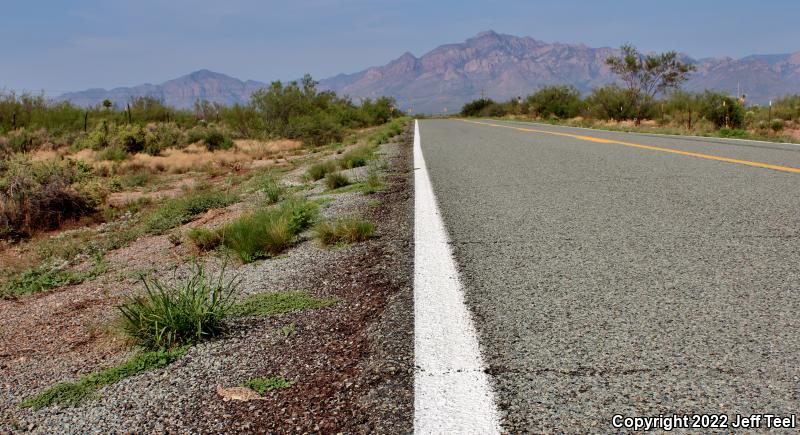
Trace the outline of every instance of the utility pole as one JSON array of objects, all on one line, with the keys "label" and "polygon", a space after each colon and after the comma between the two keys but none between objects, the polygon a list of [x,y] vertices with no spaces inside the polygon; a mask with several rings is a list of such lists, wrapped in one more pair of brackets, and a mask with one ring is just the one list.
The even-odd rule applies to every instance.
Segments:
[{"label": "utility pole", "polygon": [[481,100],[485,100],[486,99],[485,96],[485,88],[482,88],[481,91]]}]

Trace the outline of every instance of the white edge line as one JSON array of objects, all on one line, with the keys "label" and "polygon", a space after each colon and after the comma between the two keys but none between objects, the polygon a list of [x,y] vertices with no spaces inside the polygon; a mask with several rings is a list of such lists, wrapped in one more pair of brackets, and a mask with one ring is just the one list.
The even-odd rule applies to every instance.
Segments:
[{"label": "white edge line", "polygon": [[608,130],[593,128],[567,125],[542,123],[533,121],[507,120],[500,120],[489,118],[483,118],[490,120],[520,124],[526,124],[540,126],[560,127],[587,130],[598,132],[619,133],[642,135],[648,135],[675,138],[713,139],[716,139],[724,141],[730,141],[751,142],[759,144],[787,145],[800,146],[798,143],[776,142],[757,140],[752,139],[730,138],[708,136],[686,135],[675,135],[660,133],[656,133],[628,131]]},{"label": "white edge line", "polygon": [[490,381],[485,371],[471,314],[465,304],[463,286],[458,274],[446,231],[442,221],[421,149],[419,123],[415,119],[414,146],[415,185],[414,260],[414,353],[415,365],[414,388],[414,432],[420,434],[482,434],[501,433],[500,419]]}]

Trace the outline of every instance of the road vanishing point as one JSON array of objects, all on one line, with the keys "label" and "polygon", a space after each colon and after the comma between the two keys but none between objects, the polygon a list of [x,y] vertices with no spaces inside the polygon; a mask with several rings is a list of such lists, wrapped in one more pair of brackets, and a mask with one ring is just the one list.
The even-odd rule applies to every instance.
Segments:
[{"label": "road vanishing point", "polygon": [[505,432],[617,432],[611,425],[612,416],[649,416],[704,413],[709,414],[797,413],[800,391],[800,146],[750,141],[624,133],[508,121],[454,120],[419,120],[419,146],[457,274],[458,283],[480,354],[477,359],[487,377],[487,396],[475,395],[496,408]]}]

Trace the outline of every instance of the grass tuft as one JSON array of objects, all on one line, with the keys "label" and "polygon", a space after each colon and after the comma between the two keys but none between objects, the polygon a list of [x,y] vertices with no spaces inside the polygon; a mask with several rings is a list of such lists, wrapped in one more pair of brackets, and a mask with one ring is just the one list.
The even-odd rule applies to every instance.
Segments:
[{"label": "grass tuft", "polygon": [[327,174],[332,172],[336,170],[336,163],[332,161],[328,161],[326,162],[317,163],[308,168],[306,175],[307,178],[313,181],[317,181],[324,178]]},{"label": "grass tuft", "polygon": [[223,245],[235,252],[243,262],[248,263],[261,258],[268,258],[279,254],[292,245],[297,235],[311,225],[317,214],[317,208],[315,204],[302,199],[291,198],[281,203],[276,207],[261,209],[244,216],[228,224],[221,229],[222,241]]},{"label": "grass tuft", "polygon": [[186,234],[187,238],[201,251],[210,251],[215,249],[220,245],[222,240],[220,235],[217,231],[212,231],[202,227],[197,227],[189,230]]},{"label": "grass tuft", "polygon": [[310,309],[317,309],[332,306],[338,302],[334,299],[323,299],[315,298],[305,293],[297,291],[289,291],[291,292],[271,293],[262,293],[249,296],[239,303],[233,306],[231,310],[231,315],[244,316],[266,316]]},{"label": "grass tuft", "polygon": [[112,384],[126,378],[169,365],[186,353],[187,348],[182,347],[171,350],[148,352],[135,356],[123,364],[92,373],[81,378],[75,382],[63,382],[46,389],[40,393],[25,400],[19,405],[22,407],[37,410],[52,405],[74,406],[78,404],[103,386]]},{"label": "grass tuft", "polygon": [[282,377],[271,377],[267,378],[257,378],[251,379],[241,385],[242,386],[250,389],[262,395],[270,391],[278,389],[290,388],[294,383]]},{"label": "grass tuft", "polygon": [[338,160],[339,166],[344,169],[349,169],[364,166],[374,157],[374,149],[370,146],[360,146],[343,154]]},{"label": "grass tuft", "polygon": [[322,222],[315,227],[316,236],[324,246],[328,246],[342,244],[354,243],[366,240],[374,235],[374,224],[368,221],[358,218],[351,217],[330,221]]},{"label": "grass tuft", "polygon": [[144,290],[138,295],[127,298],[119,308],[121,313],[122,327],[126,333],[143,347],[150,350],[167,349],[188,345],[222,334],[226,330],[222,320],[231,310],[238,284],[238,280],[224,281],[224,266],[217,276],[208,276],[200,263],[192,263],[190,277],[184,281],[173,285],[166,284],[156,279],[143,278]]},{"label": "grass tuft", "polygon": [[327,188],[331,190],[346,186],[351,184],[349,178],[342,174],[338,173],[329,173],[325,178],[325,183]]},{"label": "grass tuft", "polygon": [[168,230],[191,221],[199,215],[211,209],[226,207],[237,200],[237,196],[231,192],[208,190],[203,190],[190,193],[182,197],[167,200],[157,209],[144,219],[144,229],[146,233],[155,234],[162,234]]}]

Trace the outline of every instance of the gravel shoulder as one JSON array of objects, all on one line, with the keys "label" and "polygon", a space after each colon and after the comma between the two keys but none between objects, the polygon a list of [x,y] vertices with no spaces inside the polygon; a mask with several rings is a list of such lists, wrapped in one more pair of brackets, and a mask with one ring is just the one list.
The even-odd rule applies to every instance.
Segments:
[{"label": "gravel shoulder", "polygon": [[[266,317],[231,319],[231,332],[225,337],[194,346],[174,364],[101,388],[96,397],[72,408],[50,407],[37,411],[18,408],[18,402],[57,382],[73,380],[83,374],[121,362],[128,356],[112,334],[99,332],[76,347],[47,336],[47,328],[75,328],[75,337],[90,337],[88,329],[101,329],[114,316],[114,305],[126,291],[113,287],[116,275],[23,300],[0,302],[0,314],[6,318],[0,331],[8,348],[0,351],[0,432],[44,433],[185,432],[255,433],[280,432],[409,433],[413,426],[413,282],[413,196],[410,136],[408,132],[381,146],[377,168],[384,181],[384,189],[369,196],[354,192],[327,195],[319,188],[311,192],[313,197],[330,198],[322,209],[324,217],[362,215],[376,223],[376,237],[362,243],[326,250],[308,236],[283,256],[238,267],[235,272],[242,280],[242,294],[300,290],[317,297],[336,298],[340,302],[330,308]],[[128,272],[155,266],[164,275],[181,257],[165,236],[142,239],[126,249],[136,252],[135,256],[116,252],[109,257],[126,263]],[[217,389],[237,386],[251,378],[281,376],[295,383],[292,387],[267,393],[261,401],[223,400]],[[241,213],[241,206],[232,206],[228,214],[204,217],[206,225],[214,226]],[[56,304],[71,315],[57,317],[36,315],[52,308]],[[205,257],[211,268],[219,267],[219,258]],[[280,328],[293,324],[294,332],[286,336]],[[184,269],[168,272],[180,275]]]}]

